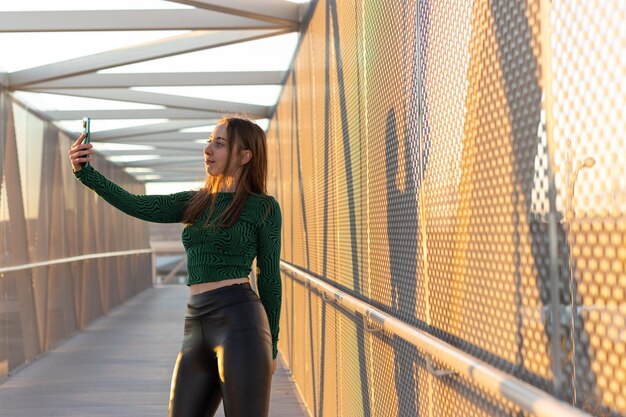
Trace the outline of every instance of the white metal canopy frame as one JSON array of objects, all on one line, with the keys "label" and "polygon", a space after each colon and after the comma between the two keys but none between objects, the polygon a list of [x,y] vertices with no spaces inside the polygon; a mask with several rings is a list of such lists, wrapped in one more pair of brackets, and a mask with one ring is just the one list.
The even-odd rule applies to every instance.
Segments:
[{"label": "white metal canopy frame", "polygon": [[[257,120],[269,118],[278,96],[270,103],[254,104],[241,97],[247,89],[273,87],[279,93],[289,66],[276,70],[218,70],[206,70],[206,62],[201,70],[159,71],[161,60],[196,52],[214,50],[218,53],[226,47],[297,32],[310,3],[296,0],[228,0],[172,0],[160,2],[169,8],[140,10],[17,10],[0,8],[0,35],[29,33],[44,37],[53,32],[73,32],[77,38],[84,32],[177,31],[176,34],[145,42],[132,44],[58,61],[0,73],[0,88],[13,92],[18,102],[29,96],[66,97],[104,103],[114,101],[133,104],[132,108],[103,108],[102,104],[90,108],[83,105],[70,108],[38,108],[37,113],[54,122],[72,136],[79,132],[79,121],[84,115],[93,118],[92,128],[101,127],[93,133],[93,141],[107,146],[95,147],[96,151],[110,160],[127,168],[128,172],[145,181],[198,181],[204,176],[201,153],[204,146],[201,140],[207,138],[214,123],[225,113],[244,114]],[[229,88],[241,92],[225,99],[203,98],[201,90],[208,87]],[[147,72],[125,71],[125,66],[150,62],[154,64]],[[112,129],[102,129],[106,121]],[[38,50],[29,50],[27,54],[37,54]],[[151,158],[140,159],[147,153]],[[164,88],[176,89],[163,92]]]}]

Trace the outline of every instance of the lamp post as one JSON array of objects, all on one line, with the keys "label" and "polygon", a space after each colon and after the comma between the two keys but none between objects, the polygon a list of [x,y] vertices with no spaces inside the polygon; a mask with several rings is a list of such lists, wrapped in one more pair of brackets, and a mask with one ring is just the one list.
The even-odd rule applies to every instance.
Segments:
[{"label": "lamp post", "polygon": [[[571,336],[572,371],[572,381],[573,395],[572,400],[574,405],[577,405],[577,393],[576,362],[575,339],[576,341],[575,326],[575,319],[577,312],[574,276],[573,267],[573,262],[570,250],[568,254],[569,262],[569,279],[570,301],[570,323],[571,329],[570,334]],[[584,168],[592,168],[595,164],[595,159],[588,157],[583,161],[578,161],[572,180],[569,185],[569,189],[567,190],[568,196],[567,212],[566,212],[568,239],[570,243],[569,245],[570,249],[573,244],[572,235],[572,223],[575,218],[574,200],[576,180],[580,171]]]},{"label": "lamp post", "polygon": [[570,201],[568,205],[568,220],[572,221],[575,213],[574,206],[574,202],[575,186],[578,174],[584,168],[590,168],[595,165],[595,161],[592,157],[588,157],[583,161],[579,161],[574,172],[573,178],[570,184],[569,193],[569,197]]}]

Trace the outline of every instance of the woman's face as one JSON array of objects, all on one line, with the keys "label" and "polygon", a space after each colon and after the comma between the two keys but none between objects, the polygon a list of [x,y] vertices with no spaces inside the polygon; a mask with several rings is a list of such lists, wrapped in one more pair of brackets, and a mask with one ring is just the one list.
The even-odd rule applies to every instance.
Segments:
[{"label": "woman's face", "polygon": [[[224,170],[228,157],[228,147],[226,130],[227,126],[223,123],[217,125],[212,132],[207,145],[204,151],[205,166],[207,174],[214,176],[224,174]],[[236,158],[237,152],[236,145],[233,151],[233,155],[230,168],[231,175],[237,168]]]}]

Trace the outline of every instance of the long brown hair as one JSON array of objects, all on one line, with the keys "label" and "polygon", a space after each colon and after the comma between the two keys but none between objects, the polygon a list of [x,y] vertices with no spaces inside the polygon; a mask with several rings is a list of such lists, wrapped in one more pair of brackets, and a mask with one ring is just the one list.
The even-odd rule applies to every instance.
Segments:
[{"label": "long brown hair", "polygon": [[228,151],[228,155],[224,173],[229,173],[231,162],[231,157],[236,145],[239,152],[250,149],[252,156],[249,162],[242,166],[241,174],[235,190],[232,202],[220,217],[222,224],[212,224],[210,220],[215,208],[215,204],[217,197],[217,191],[224,179],[224,174],[217,176],[207,175],[204,185],[190,200],[183,214],[182,223],[186,225],[194,224],[202,215],[206,208],[210,206],[206,221],[203,227],[231,227],[238,219],[248,196],[252,194],[266,194],[267,152],[267,148],[265,132],[253,121],[244,118],[228,116],[221,119],[218,123],[225,125]]}]

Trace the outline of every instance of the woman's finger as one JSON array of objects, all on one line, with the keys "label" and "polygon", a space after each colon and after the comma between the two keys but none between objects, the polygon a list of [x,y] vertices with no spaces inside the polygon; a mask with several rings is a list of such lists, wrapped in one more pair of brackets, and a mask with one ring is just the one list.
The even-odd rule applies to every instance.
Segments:
[{"label": "woman's finger", "polygon": [[68,152],[71,156],[71,154],[81,151],[88,150],[93,148],[93,145],[91,144],[83,144],[81,145],[72,146]]},{"label": "woman's finger", "polygon": [[86,162],[89,162],[93,159],[90,157],[84,157],[80,158],[75,158],[71,160],[74,165],[78,165],[78,164]]},{"label": "woman's finger", "polygon": [[76,157],[92,154],[94,152],[91,150],[84,150],[82,151],[78,151],[73,154]]},{"label": "woman's finger", "polygon": [[75,146],[81,144],[82,142],[86,136],[86,135],[84,132],[83,135],[82,133],[74,143]]}]

